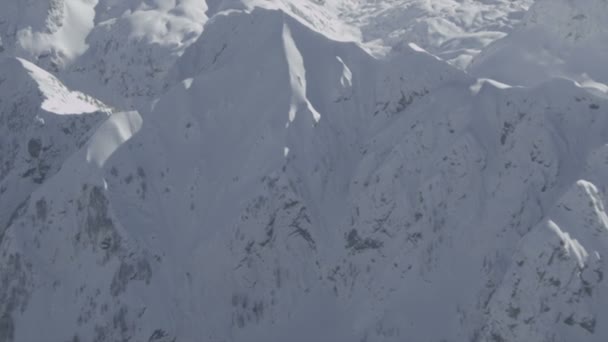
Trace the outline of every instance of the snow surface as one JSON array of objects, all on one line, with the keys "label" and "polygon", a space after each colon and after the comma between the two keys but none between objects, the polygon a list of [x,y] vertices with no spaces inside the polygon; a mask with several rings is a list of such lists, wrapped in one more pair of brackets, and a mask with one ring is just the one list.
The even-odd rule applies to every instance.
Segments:
[{"label": "snow surface", "polygon": [[519,21],[533,1],[529,0],[512,1],[508,0],[443,0],[439,1],[419,0],[394,0],[386,1],[364,0],[326,0],[336,2],[341,10],[341,15],[346,21],[360,29],[365,41],[378,40],[389,46],[398,46],[408,41],[413,42],[460,68],[466,67],[474,56],[490,43],[508,34]]},{"label": "snow surface", "polygon": [[605,341],[608,334],[608,265],[603,261],[608,251],[608,88],[604,65],[606,0],[471,1],[271,0],[56,0],[0,3],[0,211],[0,342],[52,341],[331,341],[544,341]]},{"label": "snow surface", "polygon": [[591,82],[608,83],[608,72],[605,66],[608,55],[608,26],[605,21],[608,14],[608,2],[589,0],[574,1],[564,0],[538,0],[527,14],[522,24],[510,36],[491,45],[479,56],[475,59],[470,67],[472,74],[490,77],[511,84],[536,85],[554,77],[568,78],[580,82]]}]

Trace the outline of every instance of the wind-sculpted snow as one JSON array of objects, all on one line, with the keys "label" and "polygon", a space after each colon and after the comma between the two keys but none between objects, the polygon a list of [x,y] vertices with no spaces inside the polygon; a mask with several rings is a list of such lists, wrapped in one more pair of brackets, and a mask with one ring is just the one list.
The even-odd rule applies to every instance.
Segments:
[{"label": "wind-sculpted snow", "polygon": [[[201,15],[205,27],[181,26],[198,33],[174,49],[158,75],[134,79],[152,91],[134,95],[110,73],[107,88],[90,88],[122,105],[139,101],[138,111],[112,113],[101,102],[66,88],[56,78],[23,60],[9,59],[0,66],[0,117],[3,121],[2,166],[0,256],[0,341],[331,341],[521,341],[605,341],[608,316],[605,255],[608,251],[608,215],[605,208],[608,184],[608,100],[584,84],[565,79],[545,80],[532,88],[471,76],[414,45],[402,44],[384,57],[372,56],[369,46],[334,37],[342,28],[324,20],[335,14],[316,11],[341,8],[339,2],[301,2],[209,1]],[[138,12],[154,11],[159,22],[146,22],[141,31],[142,37],[122,41],[91,65],[96,67],[114,55],[137,59],[129,44],[166,52],[169,43],[154,44],[156,24],[183,20],[175,8],[192,2],[101,1],[95,8],[110,32],[128,24]],[[83,68],[78,80],[60,72],[72,84],[99,77]],[[93,44],[83,56],[97,56]],[[124,68],[136,76],[144,68]],[[97,33],[99,38],[122,35]]]}]

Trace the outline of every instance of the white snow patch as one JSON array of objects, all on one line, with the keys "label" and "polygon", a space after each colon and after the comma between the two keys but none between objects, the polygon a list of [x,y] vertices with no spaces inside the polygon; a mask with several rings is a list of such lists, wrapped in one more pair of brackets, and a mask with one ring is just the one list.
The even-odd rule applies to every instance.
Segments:
[{"label": "white snow patch", "polygon": [[136,133],[140,130],[143,122],[142,118],[138,112],[123,112],[112,115],[104,124],[102,124],[90,140],[86,150],[86,158],[88,162],[92,163],[100,168],[104,165],[107,160],[123,143],[127,141]]},{"label": "white snow patch", "polygon": [[477,79],[476,83],[472,85],[471,84],[470,90],[472,94],[477,95],[486,84],[488,84],[496,88],[501,89],[506,89],[511,88],[513,87],[509,85],[495,80],[483,78],[479,78],[481,79]]},{"label": "white snow patch", "polygon": [[41,106],[42,109],[56,114],[65,115],[91,113],[103,110],[108,110],[101,103],[80,92],[75,91],[71,91],[64,86],[61,82],[49,73],[29,62],[18,57],[17,59],[29,73],[33,79],[37,82],[39,89],[45,98]]},{"label": "white snow patch", "polygon": [[190,89],[190,86],[191,88],[193,82],[193,78],[189,78],[182,81],[182,82],[184,86],[185,89]]},{"label": "white snow patch", "polygon": [[409,43],[408,46],[415,51],[420,52],[427,53],[429,52],[418,45],[414,43]]},{"label": "white snow patch", "polygon": [[601,94],[605,96],[606,95],[608,95],[608,85],[596,81],[591,78],[588,74],[584,73],[579,81],[575,82],[576,85],[582,88],[584,88],[595,93],[597,95]]},{"label": "white snow patch", "polygon": [[289,74],[292,93],[292,102],[289,111],[289,122],[293,122],[298,112],[304,107],[311,113],[315,122],[319,121],[321,116],[309,101],[306,96],[306,72],[303,61],[303,58],[294,41],[289,28],[287,24],[284,24],[282,35],[285,52],[285,56],[289,67]]},{"label": "white snow patch", "polygon": [[571,237],[569,233],[562,231],[558,225],[552,220],[548,220],[548,226],[551,230],[557,234],[560,239],[564,244],[564,247],[569,254],[573,254],[581,268],[585,266],[588,256],[588,254],[584,247],[579,243],[579,241]]},{"label": "white snow patch", "polygon": [[339,56],[336,56],[336,58],[341,64],[343,68],[342,75],[340,81],[341,85],[345,88],[349,88],[352,87],[352,72],[344,62]]}]

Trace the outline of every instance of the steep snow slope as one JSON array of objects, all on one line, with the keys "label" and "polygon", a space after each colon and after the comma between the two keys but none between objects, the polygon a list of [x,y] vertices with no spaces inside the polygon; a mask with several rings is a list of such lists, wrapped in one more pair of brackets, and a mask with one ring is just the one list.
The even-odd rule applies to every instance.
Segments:
[{"label": "steep snow slope", "polygon": [[473,78],[426,53],[405,46],[386,58],[376,59],[358,45],[327,38],[319,25],[281,4],[252,8],[250,4],[222,2],[208,8],[218,11],[167,74],[166,91],[142,117],[135,112],[113,114],[78,151],[72,153],[55,175],[40,185],[14,214],[0,245],[0,338],[11,342],[45,340],[224,341],[604,341],[606,334],[606,271],[602,257],[608,250],[604,202],[606,198],[605,148],[608,137],[608,102],[567,80],[556,80],[531,88],[512,88],[494,81]]},{"label": "steep snow slope", "polygon": [[41,184],[59,170],[66,159],[81,145],[85,143],[89,136],[89,132],[108,116],[110,110],[98,101],[82,93],[70,91],[54,77],[43,70],[24,60],[10,58],[0,60],[0,146],[0,234],[1,238],[14,210]]},{"label": "steep snow slope", "polygon": [[543,82],[552,77],[565,77],[608,93],[608,73],[605,65],[608,58],[608,26],[605,21],[608,14],[608,2],[599,0],[586,0],[576,1],[560,0],[556,1],[546,0],[538,0],[527,14],[522,24],[507,37],[494,43],[475,59],[470,68],[472,74],[496,79],[509,84],[520,85],[535,85]]}]

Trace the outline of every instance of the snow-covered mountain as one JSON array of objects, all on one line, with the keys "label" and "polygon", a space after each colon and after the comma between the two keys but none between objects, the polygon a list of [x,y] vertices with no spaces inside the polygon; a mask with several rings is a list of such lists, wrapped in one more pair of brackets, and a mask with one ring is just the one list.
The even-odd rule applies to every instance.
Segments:
[{"label": "snow-covered mountain", "polygon": [[[608,199],[608,100],[601,67],[604,0],[536,2],[524,16],[530,1],[462,1],[280,0],[168,1],[59,0],[0,3],[1,46],[0,82],[0,342],[43,341],[369,341],[605,341],[608,335],[607,284],[608,220],[604,202]],[[538,36],[568,60],[568,68],[525,64],[507,54],[522,52]],[[567,29],[572,8],[585,14],[585,24]],[[581,33],[577,43],[551,29]],[[590,57],[580,63],[578,43]],[[556,13],[554,23],[541,13]]]},{"label": "snow-covered mountain", "polygon": [[332,0],[340,4],[341,17],[361,30],[363,40],[368,41],[378,40],[384,45],[399,46],[407,42],[413,42],[459,68],[466,68],[471,61],[486,45],[506,35],[517,25],[533,0],[441,0],[437,1],[419,0],[399,0],[385,1],[363,0]]},{"label": "snow-covered mountain", "polygon": [[566,0],[538,0],[527,14],[522,24],[509,37],[495,42],[476,58],[470,68],[472,74],[490,77],[509,84],[526,85],[536,85],[545,81],[549,78],[558,77],[571,79],[589,87],[598,88],[603,92],[608,92],[608,88],[602,84],[608,83],[608,73],[605,67],[605,62],[608,58],[608,26],[605,22],[608,12],[608,2],[593,0],[570,1]]},{"label": "snow-covered mountain", "polygon": [[[69,90],[56,78],[33,64],[22,59],[8,58],[0,62],[0,92],[2,96],[0,103],[0,132],[0,191],[2,195],[0,199],[0,226],[7,227],[12,219],[11,213],[36,189],[60,169],[65,161],[86,142],[97,126],[106,119],[111,112],[109,108],[93,98],[79,92]],[[4,233],[2,228],[0,236]]]},{"label": "snow-covered mountain", "polygon": [[105,0],[40,0],[17,1],[12,0],[7,4],[0,5],[0,33],[4,54],[15,55],[25,58],[48,70],[61,75],[61,79],[70,86],[89,92],[111,105],[127,108],[132,108],[143,104],[158,93],[160,79],[175,60],[201,33],[206,19],[207,3],[203,0],[161,0],[151,1],[131,0],[127,1]]}]

